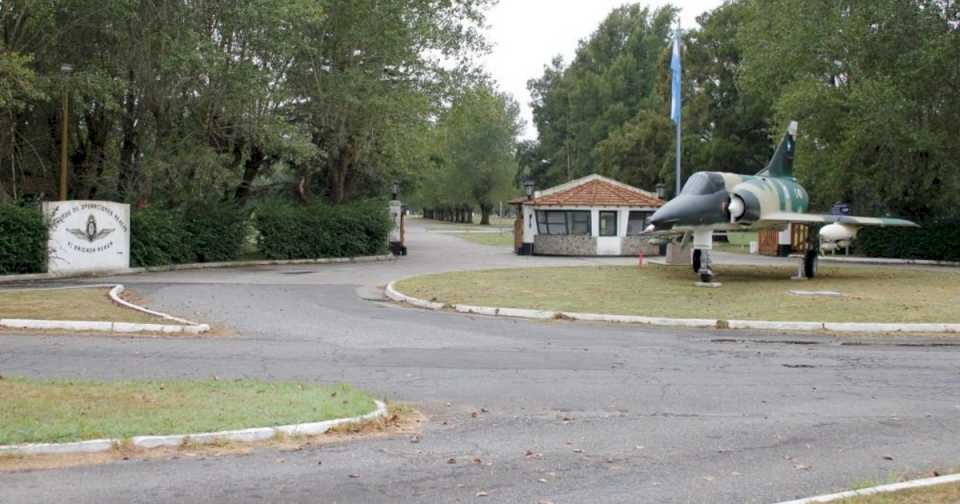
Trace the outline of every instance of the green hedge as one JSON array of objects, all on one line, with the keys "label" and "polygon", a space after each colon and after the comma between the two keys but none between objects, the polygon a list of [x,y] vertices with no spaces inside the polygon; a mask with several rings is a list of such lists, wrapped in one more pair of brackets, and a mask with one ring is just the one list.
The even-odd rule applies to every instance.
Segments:
[{"label": "green hedge", "polygon": [[[385,253],[391,223],[386,205],[379,200],[338,206],[317,205],[305,207],[280,204],[269,204],[257,209],[253,221],[257,234],[257,256],[269,259],[284,259],[334,257],[350,257]],[[231,204],[195,204],[182,209],[154,207],[133,210],[131,214],[131,266],[152,266],[198,262],[232,261],[238,259],[251,229],[250,212]],[[44,272],[46,268],[47,229],[39,210],[0,204],[0,274]]]},{"label": "green hedge", "polygon": [[349,257],[381,254],[386,252],[389,233],[392,226],[387,206],[378,200],[337,206],[316,205],[301,207],[279,204],[266,205],[256,210],[254,221],[257,232],[257,250],[266,259],[291,259],[333,257]]},{"label": "green hedge", "polygon": [[854,242],[855,250],[860,254],[872,257],[936,260],[941,261],[960,261],[960,220],[947,221],[927,224],[920,228],[863,228]]},{"label": "green hedge", "polygon": [[38,273],[46,271],[47,247],[47,229],[40,211],[35,208],[24,208],[11,205],[0,205],[0,274],[29,273]]},{"label": "green hedge", "polygon": [[152,266],[183,263],[232,261],[239,258],[242,246],[247,234],[247,224],[248,212],[232,204],[211,204],[194,204],[183,209],[169,209],[153,207],[133,211],[131,217],[131,254],[133,266]]}]

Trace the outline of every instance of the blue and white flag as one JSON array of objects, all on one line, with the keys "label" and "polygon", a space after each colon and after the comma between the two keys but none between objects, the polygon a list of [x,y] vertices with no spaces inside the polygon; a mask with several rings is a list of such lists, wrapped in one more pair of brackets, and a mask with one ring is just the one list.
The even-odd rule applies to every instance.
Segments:
[{"label": "blue and white flag", "polygon": [[680,45],[680,31],[679,29],[674,32],[672,59],[671,63],[672,75],[672,93],[671,118],[675,124],[679,124],[681,119],[682,98],[681,95],[681,68]]}]

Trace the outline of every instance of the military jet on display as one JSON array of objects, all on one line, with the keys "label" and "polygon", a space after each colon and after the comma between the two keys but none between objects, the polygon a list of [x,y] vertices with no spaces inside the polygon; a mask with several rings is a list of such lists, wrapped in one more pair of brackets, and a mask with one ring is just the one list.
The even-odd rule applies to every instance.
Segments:
[{"label": "military jet on display", "polygon": [[863,226],[919,226],[908,220],[892,218],[861,217],[807,213],[809,202],[808,194],[793,176],[793,168],[797,123],[791,122],[783,138],[767,166],[754,176],[716,172],[697,172],[690,177],[679,194],[656,211],[648,220],[649,224],[641,235],[653,239],[668,239],[686,247],[692,235],[694,250],[692,256],[693,268],[703,282],[712,282],[710,254],[714,231],[745,231],[767,229],[783,230],[791,223],[814,224],[827,224],[819,230],[819,240],[809,238],[799,274],[807,278],[815,277],[820,248],[827,250],[848,246]]}]

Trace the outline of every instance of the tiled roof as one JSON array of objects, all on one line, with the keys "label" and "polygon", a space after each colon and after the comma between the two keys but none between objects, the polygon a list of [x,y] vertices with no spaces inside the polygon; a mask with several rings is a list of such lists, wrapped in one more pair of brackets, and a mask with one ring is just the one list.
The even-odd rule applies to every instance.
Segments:
[{"label": "tiled roof", "polygon": [[666,203],[653,194],[599,175],[591,175],[539,193],[533,200],[518,200],[514,202],[542,206],[618,206],[641,207],[659,207]]}]

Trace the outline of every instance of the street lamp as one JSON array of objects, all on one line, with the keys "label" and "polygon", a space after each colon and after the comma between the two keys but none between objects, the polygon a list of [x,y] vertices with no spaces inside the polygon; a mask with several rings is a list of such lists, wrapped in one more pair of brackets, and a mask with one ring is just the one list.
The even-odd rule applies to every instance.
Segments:
[{"label": "street lamp", "polygon": [[533,198],[535,190],[535,182],[531,179],[526,179],[523,184],[528,201]]},{"label": "street lamp", "polygon": [[665,184],[662,182],[658,182],[656,185],[656,192],[657,198],[661,199],[661,200],[665,198]]},{"label": "street lamp", "polygon": [[60,160],[60,169],[59,200],[64,201],[67,199],[67,179],[68,181],[67,168],[68,136],[68,116],[69,110],[68,93],[68,89],[65,81],[73,71],[74,68],[72,64],[64,63],[59,67],[64,77],[64,81],[62,101],[61,145]]},{"label": "street lamp", "polygon": [[397,201],[400,188],[400,182],[398,181],[393,181],[392,184],[392,199]]}]

